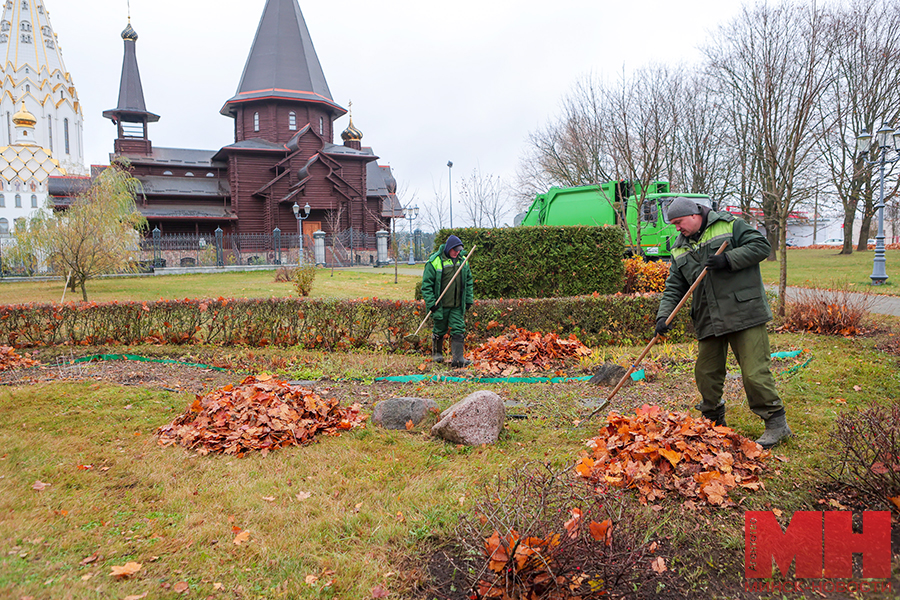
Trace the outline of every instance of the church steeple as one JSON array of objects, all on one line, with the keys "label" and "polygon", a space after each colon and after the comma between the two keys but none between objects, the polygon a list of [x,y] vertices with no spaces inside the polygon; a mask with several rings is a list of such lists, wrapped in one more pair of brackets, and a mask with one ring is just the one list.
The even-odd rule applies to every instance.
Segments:
[{"label": "church steeple", "polygon": [[103,116],[112,120],[118,129],[118,136],[115,142],[115,154],[130,153],[151,154],[152,146],[147,134],[147,123],[159,121],[160,116],[147,111],[136,56],[136,43],[138,36],[132,26],[129,18],[128,25],[121,35],[124,42],[124,55],[121,74],[119,95],[117,108],[102,112]]},{"label": "church steeple", "polygon": [[236,119],[236,141],[256,137],[260,137],[274,141],[284,141],[291,136],[286,131],[290,122],[287,111],[306,106],[310,111],[302,111],[300,128],[306,121],[316,133],[330,141],[332,121],[348,111],[334,102],[297,0],[267,0],[236,94],[226,102],[220,113]]}]

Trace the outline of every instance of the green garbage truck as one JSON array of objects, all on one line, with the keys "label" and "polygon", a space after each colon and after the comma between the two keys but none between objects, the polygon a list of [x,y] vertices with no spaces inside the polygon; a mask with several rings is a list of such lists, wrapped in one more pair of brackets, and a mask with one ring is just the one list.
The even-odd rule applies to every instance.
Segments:
[{"label": "green garbage truck", "polygon": [[[633,254],[639,228],[641,253],[648,258],[671,258],[671,243],[677,235],[675,228],[668,220],[666,213],[669,202],[676,197],[687,197],[703,205],[712,207],[712,201],[708,195],[670,193],[669,182],[655,181],[649,184],[644,200],[638,211],[641,188],[639,182],[615,181],[602,184],[567,188],[552,187],[545,193],[537,195],[533,203],[520,219],[518,226],[550,225],[555,226],[586,225],[590,226],[621,225],[626,236],[626,246]],[[626,223],[622,224],[623,211]]]}]

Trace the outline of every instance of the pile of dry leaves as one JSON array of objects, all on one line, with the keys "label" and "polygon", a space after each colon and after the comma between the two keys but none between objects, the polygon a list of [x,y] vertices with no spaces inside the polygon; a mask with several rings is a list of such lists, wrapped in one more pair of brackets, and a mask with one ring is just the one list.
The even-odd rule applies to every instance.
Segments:
[{"label": "pile of dry leaves", "polygon": [[706,419],[695,419],[684,413],[663,412],[660,407],[644,405],[632,417],[613,413],[608,416],[607,423],[598,436],[588,440],[587,445],[594,450],[592,456],[584,456],[577,463],[576,470],[582,477],[617,487],[638,489],[642,503],[662,498],[671,490],[689,500],[683,504],[688,508],[696,508],[696,501],[733,507],[734,503],[728,496],[729,491],[737,487],[756,490],[764,486],[757,475],[764,469],[764,460],[772,455],[755,442],[741,436],[728,427],[716,426]]},{"label": "pile of dry leaves", "polygon": [[17,353],[13,347],[5,346],[0,346],[0,371],[34,366],[40,363],[32,359],[27,355],[23,357]]},{"label": "pile of dry leaves", "polygon": [[491,338],[473,350],[470,355],[475,369],[483,373],[504,376],[512,376],[522,372],[546,371],[565,367],[565,359],[589,355],[592,351],[571,334],[566,340],[552,333],[543,334],[538,332],[531,332],[524,329],[512,327],[506,334]]},{"label": "pile of dry leaves", "polygon": [[248,376],[237,386],[229,385],[196,399],[186,412],[158,430],[159,444],[165,446],[178,444],[197,451],[201,455],[218,452],[240,456],[251,450],[261,450],[264,456],[272,449],[309,443],[316,434],[338,435],[340,431],[360,426],[367,417],[361,414],[359,405],[355,404],[349,408],[342,408],[335,399],[324,399],[308,389],[289,385],[268,375]]}]

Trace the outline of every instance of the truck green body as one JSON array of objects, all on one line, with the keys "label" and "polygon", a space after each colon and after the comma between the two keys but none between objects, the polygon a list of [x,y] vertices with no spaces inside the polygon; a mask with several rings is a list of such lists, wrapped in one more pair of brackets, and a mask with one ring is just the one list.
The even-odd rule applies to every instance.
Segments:
[{"label": "truck green body", "polygon": [[568,188],[551,187],[549,191],[538,195],[519,224],[523,226],[549,225],[556,226],[567,226],[582,225],[587,226],[620,225],[621,214],[615,209],[625,203],[627,227],[631,235],[626,237],[626,246],[632,249],[637,240],[637,232],[639,227],[641,252],[648,257],[667,258],[671,256],[670,247],[677,234],[674,226],[667,221],[666,212],[669,202],[676,197],[687,197],[702,205],[711,206],[711,200],[707,195],[670,193],[668,183],[657,181],[650,184],[639,214],[637,204],[640,194],[640,185],[627,182],[608,182],[603,184]]}]

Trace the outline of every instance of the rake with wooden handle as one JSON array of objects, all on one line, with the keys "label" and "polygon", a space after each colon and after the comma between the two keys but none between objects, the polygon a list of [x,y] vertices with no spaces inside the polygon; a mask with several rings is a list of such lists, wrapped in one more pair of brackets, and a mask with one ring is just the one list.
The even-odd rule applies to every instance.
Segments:
[{"label": "rake with wooden handle", "polygon": [[[618,383],[606,400],[585,419],[579,423],[580,424],[588,421],[598,413],[607,407],[612,399],[626,382],[628,378],[635,370],[661,336],[656,334]],[[665,322],[667,326],[671,324],[676,315],[699,284],[703,280],[707,273],[708,269],[705,265],[697,278],[673,310]],[[729,242],[726,239],[714,255],[719,255],[723,253]]]},{"label": "rake with wooden handle", "polygon": [[[471,249],[447,285],[438,297],[434,305],[438,306],[443,297],[450,288],[453,282],[462,271],[466,263],[473,254],[478,245],[473,245]],[[414,333],[404,337],[404,341],[411,342],[415,341],[418,337],[419,332],[432,314],[429,310]]]}]

